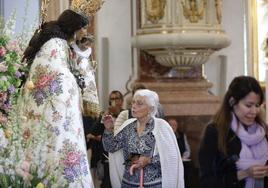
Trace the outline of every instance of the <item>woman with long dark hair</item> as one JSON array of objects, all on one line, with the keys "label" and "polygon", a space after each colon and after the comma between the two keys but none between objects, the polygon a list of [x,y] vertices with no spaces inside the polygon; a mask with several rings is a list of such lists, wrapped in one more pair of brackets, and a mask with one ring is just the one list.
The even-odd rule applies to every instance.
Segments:
[{"label": "woman with long dark hair", "polygon": [[[16,165],[17,173],[30,183],[34,187],[32,178],[33,174],[39,178],[34,181],[40,181],[47,187],[93,187],[91,176],[88,163],[85,142],[80,101],[80,91],[75,72],[72,59],[72,55],[69,44],[73,41],[79,40],[86,34],[89,21],[88,18],[71,10],[65,10],[57,20],[45,23],[36,31],[24,53],[23,60],[26,61],[30,69],[23,87],[22,95],[18,101],[19,114],[18,115],[19,128],[21,133],[21,138],[18,138],[21,144],[18,148],[20,161]],[[30,167],[25,170],[25,164]],[[26,170],[28,174],[25,175]]]},{"label": "woman with long dark hair", "polygon": [[201,188],[264,188],[268,187],[268,164],[267,166],[268,157],[267,126],[261,116],[261,106],[264,100],[264,95],[260,85],[255,78],[248,76],[240,76],[233,79],[225,95],[221,106],[217,113],[213,116],[212,121],[207,127],[201,145],[199,153],[200,171],[200,182]]}]

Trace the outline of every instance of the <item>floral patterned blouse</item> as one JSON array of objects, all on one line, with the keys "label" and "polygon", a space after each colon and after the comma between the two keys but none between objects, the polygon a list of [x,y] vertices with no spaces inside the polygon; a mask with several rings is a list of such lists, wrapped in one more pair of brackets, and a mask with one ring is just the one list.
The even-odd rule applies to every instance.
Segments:
[{"label": "floral patterned blouse", "polygon": [[[18,103],[19,105],[21,122],[20,126],[22,135],[20,154],[21,161],[18,167],[22,164],[26,162],[37,168],[38,177],[42,180],[46,187],[93,187],[92,181],[87,158],[81,110],[81,98],[80,91],[75,78],[71,71],[70,64],[70,51],[67,41],[57,38],[53,38],[46,42],[37,54],[31,67],[29,77],[23,90],[23,94]],[[33,83],[32,88],[27,83]]]},{"label": "floral patterned blouse", "polygon": [[140,178],[140,170],[135,170],[133,175],[130,175],[129,171],[131,164],[129,158],[133,155],[141,155],[151,157],[151,163],[144,167],[144,187],[161,188],[161,166],[160,161],[159,154],[153,155],[156,141],[154,136],[152,132],[154,127],[154,122],[153,118],[147,123],[146,127],[140,136],[138,135],[137,130],[137,121],[135,121],[131,124],[127,126],[120,132],[114,137],[112,132],[105,131],[103,135],[103,144],[105,150],[112,153],[119,150],[119,149],[123,149],[123,154],[125,162],[125,168],[123,176],[122,184],[122,188],[133,188],[139,186]]}]

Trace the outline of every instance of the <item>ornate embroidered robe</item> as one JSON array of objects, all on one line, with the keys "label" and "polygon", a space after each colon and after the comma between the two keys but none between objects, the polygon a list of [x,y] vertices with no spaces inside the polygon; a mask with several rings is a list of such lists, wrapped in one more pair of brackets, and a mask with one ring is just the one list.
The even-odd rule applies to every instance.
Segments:
[{"label": "ornate embroidered robe", "polygon": [[[20,112],[19,116],[21,120],[20,127],[22,142],[25,142],[20,149],[20,159],[19,168],[24,162],[28,163],[32,166],[36,167],[38,175],[41,179],[47,179],[50,185],[54,185],[54,187],[94,187],[88,165],[82,119],[81,106],[81,94],[75,78],[71,71],[70,54],[70,50],[66,41],[58,38],[53,38],[44,44],[37,54],[31,67],[28,79],[21,98],[18,103]],[[29,83],[34,83],[30,87]]]}]

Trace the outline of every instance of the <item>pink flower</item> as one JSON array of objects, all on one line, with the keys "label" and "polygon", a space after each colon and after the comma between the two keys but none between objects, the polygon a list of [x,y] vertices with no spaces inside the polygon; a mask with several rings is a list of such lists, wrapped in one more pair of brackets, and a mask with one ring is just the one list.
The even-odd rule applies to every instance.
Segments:
[{"label": "pink flower", "polygon": [[5,65],[3,64],[5,63],[0,63],[0,72],[6,72],[8,67]]},{"label": "pink flower", "polygon": [[0,57],[3,57],[6,53],[6,49],[2,46],[0,48]]},{"label": "pink flower", "polygon": [[17,69],[21,68],[22,65],[21,65],[17,63],[16,64],[15,62],[14,67]]},{"label": "pink flower", "polygon": [[12,40],[8,42],[6,46],[6,49],[10,51],[13,51],[20,55],[24,54],[23,53],[20,47],[19,46],[17,41],[16,40]]},{"label": "pink flower", "polygon": [[69,166],[73,166],[77,164],[79,164],[80,160],[80,155],[78,153],[74,152],[69,152],[67,155],[65,160],[64,161],[65,165]]},{"label": "pink flower", "polygon": [[57,52],[56,48],[55,50],[54,48],[51,52],[51,57],[55,56]]},{"label": "pink flower", "polygon": [[10,51],[16,51],[17,49],[17,42],[13,40],[11,40],[7,43],[6,48]]},{"label": "pink flower", "polygon": [[30,173],[23,170],[19,168],[15,168],[17,169],[15,170],[17,174],[23,178],[23,179],[27,181],[28,179],[28,181],[32,179],[33,177]]},{"label": "pink flower", "polygon": [[45,86],[49,85],[50,81],[54,78],[52,77],[54,76],[44,75],[42,76],[37,80],[36,87],[40,88],[47,87]]},{"label": "pink flower", "polygon": [[5,114],[4,116],[4,114],[0,112],[0,124],[6,124],[8,120],[6,116]]},{"label": "pink flower", "polygon": [[8,97],[6,92],[0,92],[0,102],[5,102],[6,101]]},{"label": "pink flower", "polygon": [[21,167],[22,170],[29,172],[30,170],[30,163],[27,161],[23,161],[20,167]]},{"label": "pink flower", "polygon": [[15,172],[16,170],[16,173],[22,177],[23,177],[24,180],[30,180],[34,177],[30,174],[30,167],[31,165],[29,161],[26,160],[24,161],[18,166],[17,165]]}]

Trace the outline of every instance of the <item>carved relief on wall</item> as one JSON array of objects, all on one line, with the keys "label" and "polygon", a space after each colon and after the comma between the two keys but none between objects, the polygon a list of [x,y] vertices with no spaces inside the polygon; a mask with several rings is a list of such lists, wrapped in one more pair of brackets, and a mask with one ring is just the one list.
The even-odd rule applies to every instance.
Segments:
[{"label": "carved relief on wall", "polygon": [[248,11],[247,13],[249,18],[248,22],[249,40],[249,65],[252,69],[253,70],[249,70],[260,82],[264,84],[265,79],[267,75],[266,76],[266,71],[268,68],[268,13],[268,0],[260,0],[256,1],[254,0],[250,0],[248,6]]},{"label": "carved relief on wall", "polygon": [[219,25],[220,23],[221,25],[222,17],[222,0],[215,0],[216,15],[216,17]]},{"label": "carved relief on wall", "polygon": [[147,20],[151,21],[152,23],[156,23],[161,19],[162,19],[165,13],[166,0],[145,0],[145,11]]},{"label": "carved relief on wall", "polygon": [[163,66],[156,62],[155,57],[147,53],[144,51],[140,51],[139,60],[139,67],[138,76],[140,81],[175,81],[179,79],[198,79],[202,78],[202,65],[198,66],[190,67],[187,69],[177,69]]},{"label": "carved relief on wall", "polygon": [[186,19],[187,19],[192,23],[196,23],[203,18],[207,3],[207,0],[201,0],[199,1],[200,3],[197,2],[197,0],[185,0],[181,2],[183,10],[183,14]]}]

